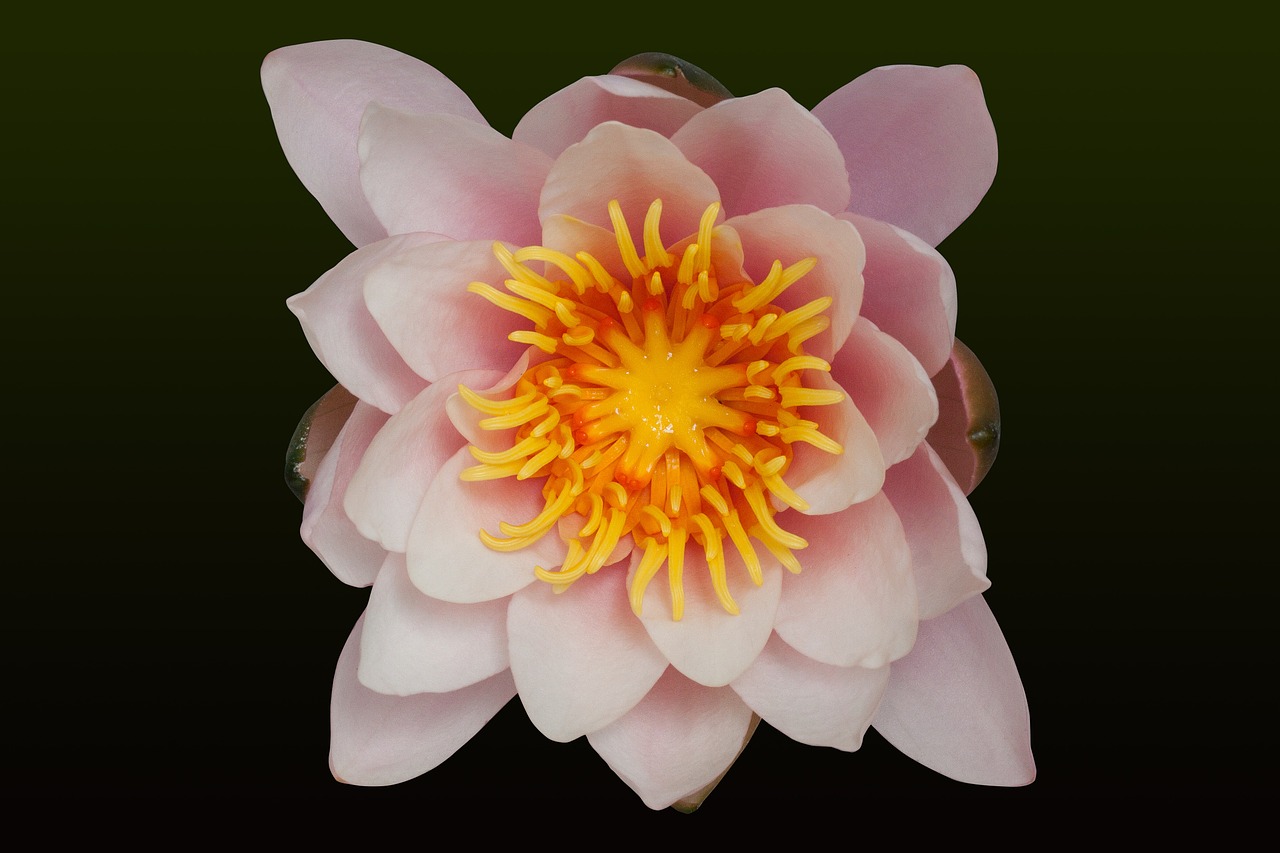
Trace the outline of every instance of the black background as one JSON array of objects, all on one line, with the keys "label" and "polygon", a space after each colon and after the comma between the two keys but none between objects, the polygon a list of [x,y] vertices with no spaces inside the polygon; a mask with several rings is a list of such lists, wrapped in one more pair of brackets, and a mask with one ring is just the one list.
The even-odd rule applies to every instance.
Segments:
[{"label": "black background", "polygon": [[[324,817],[384,806],[444,820],[476,806],[556,817],[579,812],[725,828],[761,815],[876,813],[924,801],[992,817],[1037,808],[1086,815],[1107,804],[1194,802],[1179,818],[1275,794],[1274,604],[1275,374],[1275,77],[1265,33],[1224,3],[1195,21],[1073,5],[1037,15],[846,9],[833,19],[790,2],[759,12],[608,5],[535,10],[468,3],[461,9],[198,7],[182,14],[137,8],[90,14],[69,9],[14,23],[3,55],[4,291],[5,489],[3,784],[6,802],[209,806],[295,805]],[[697,817],[649,813],[586,745],[545,742],[514,702],[464,748],[427,777],[386,790],[335,784],[327,772],[327,702],[334,661],[368,594],[336,582],[296,536],[301,507],[282,483],[283,449],[300,413],[331,384],[284,304],[351,249],[293,175],[279,148],[257,77],[262,56],[277,46],[339,36],[374,40],[426,60],[455,80],[503,133],[543,96],[640,51],[665,50],[700,64],[738,95],[780,85],[807,107],[877,64],[967,64],[980,74],[1001,143],[999,175],[980,209],[940,246],[960,284],[959,336],[980,355],[1000,391],[1005,439],[994,471],[972,496],[990,548],[991,604],[1014,651],[1029,697],[1039,779],[1025,790],[965,787],[918,767],[871,733],[859,754],[799,746],[765,727]]]}]

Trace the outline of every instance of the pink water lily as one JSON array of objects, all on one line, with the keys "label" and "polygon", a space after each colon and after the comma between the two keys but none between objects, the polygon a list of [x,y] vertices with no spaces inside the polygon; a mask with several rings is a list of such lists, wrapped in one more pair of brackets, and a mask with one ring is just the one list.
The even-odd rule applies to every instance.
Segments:
[{"label": "pink water lily", "polygon": [[990,382],[975,358],[954,339],[957,287],[935,246],[973,211],[995,177],[996,139],[976,76],[966,68],[888,67],[865,73],[809,111],[778,89],[734,99],[690,65],[652,58],[581,80],[538,103],[507,138],[490,128],[465,94],[431,66],[375,44],[341,40],[278,49],[263,64],[263,83],[287,160],[357,250],[289,302],[317,355],[340,384],[304,420],[294,474],[307,485],[302,536],[338,578],[372,592],[339,660],[332,695],[331,769],[343,782],[382,786],[415,777],[445,761],[517,693],[532,722],[551,740],[586,739],[648,806],[695,805],[738,755],[760,718],[799,742],[856,751],[869,725],[913,759],[959,781],[1021,786],[1034,778],[1026,700],[1010,651],[981,593],[988,587],[984,538],[966,496],[988,468],[997,430]]}]

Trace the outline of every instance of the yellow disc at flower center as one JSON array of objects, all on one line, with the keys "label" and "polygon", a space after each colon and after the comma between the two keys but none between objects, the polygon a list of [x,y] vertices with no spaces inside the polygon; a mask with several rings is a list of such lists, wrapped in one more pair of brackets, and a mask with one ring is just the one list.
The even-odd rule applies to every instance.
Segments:
[{"label": "yellow disc at flower center", "polygon": [[[485,415],[481,428],[516,431],[511,448],[497,453],[470,448],[479,464],[462,472],[463,480],[542,478],[545,507],[537,517],[522,524],[499,523],[501,537],[481,530],[481,539],[494,550],[518,551],[558,527],[568,546],[563,564],[554,572],[535,566],[535,575],[561,589],[609,564],[627,536],[643,554],[632,578],[628,597],[638,615],[648,582],[666,565],[674,620],[682,617],[684,558],[689,547],[701,548],[717,599],[728,613],[739,612],[728,588],[726,546],[734,548],[755,584],[764,577],[753,539],[794,572],[801,568],[793,553],[808,543],[777,525],[775,502],[803,510],[808,506],[783,480],[798,441],[835,454],[843,450],[797,409],[841,402],[842,392],[803,387],[800,371],[830,369],[826,362],[803,353],[803,342],[827,328],[827,296],[787,311],[772,301],[814,267],[810,257],[784,268],[779,260],[763,282],[735,281],[723,286],[711,258],[718,203],[704,212],[697,235],[678,258],[667,249],[659,235],[661,201],[654,201],[645,219],[643,259],[635,247],[617,201],[608,205],[620,256],[633,280],[621,283],[591,254],[567,255],[535,245],[512,252],[497,244],[494,253],[510,274],[505,293],[477,281],[467,289],[532,322],[533,328],[512,332],[509,339],[535,347],[546,356],[523,374],[508,400],[489,400],[462,386],[461,396]],[[541,260],[549,274],[538,274],[527,263]]]}]

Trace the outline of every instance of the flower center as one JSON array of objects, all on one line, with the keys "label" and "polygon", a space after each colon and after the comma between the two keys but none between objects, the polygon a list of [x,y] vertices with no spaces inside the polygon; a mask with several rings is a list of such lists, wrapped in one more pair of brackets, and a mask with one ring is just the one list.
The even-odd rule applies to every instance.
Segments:
[{"label": "flower center", "polygon": [[[461,385],[460,395],[484,415],[483,430],[516,430],[511,448],[497,453],[469,448],[479,464],[461,472],[464,481],[543,478],[544,511],[524,524],[499,523],[501,537],[481,530],[480,539],[493,550],[524,549],[556,527],[569,546],[563,564],[554,572],[535,566],[536,577],[562,589],[605,566],[627,536],[644,552],[628,589],[631,606],[638,616],[648,584],[666,565],[674,620],[682,617],[684,556],[690,547],[701,547],[718,601],[730,614],[740,612],[729,591],[726,547],[733,547],[756,585],[764,579],[754,539],[794,572],[801,570],[794,553],[808,544],[776,523],[777,504],[804,510],[809,505],[784,482],[798,441],[837,455],[843,448],[796,412],[803,407],[837,404],[844,399],[839,390],[804,387],[799,376],[806,370],[830,371],[827,362],[804,353],[803,342],[828,328],[829,296],[786,311],[772,301],[814,267],[816,259],[801,259],[784,268],[778,259],[763,282],[722,281],[712,257],[719,203],[706,209],[697,233],[675,254],[660,238],[661,200],[652,203],[644,222],[644,258],[637,251],[617,200],[608,210],[621,258],[632,280],[620,283],[587,251],[572,257],[537,245],[512,252],[496,243],[493,251],[509,274],[505,293],[483,282],[470,283],[468,290],[531,322],[534,328],[510,333],[509,339],[535,347],[547,357],[524,372],[508,400],[490,400]],[[541,262],[543,275],[528,265]]]}]

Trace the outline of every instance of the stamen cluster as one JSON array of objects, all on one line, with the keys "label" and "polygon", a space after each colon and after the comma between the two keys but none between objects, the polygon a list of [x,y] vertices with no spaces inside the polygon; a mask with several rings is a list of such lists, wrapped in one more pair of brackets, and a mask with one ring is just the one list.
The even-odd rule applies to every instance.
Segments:
[{"label": "stamen cluster", "polygon": [[515,430],[512,447],[498,453],[469,448],[479,464],[462,471],[462,480],[543,478],[544,510],[524,524],[499,523],[500,537],[481,530],[483,543],[499,552],[523,549],[556,528],[569,545],[563,564],[554,572],[535,566],[536,576],[561,590],[606,566],[627,535],[643,553],[628,590],[632,608],[639,616],[647,585],[666,564],[674,619],[683,617],[685,555],[692,543],[703,551],[717,599],[728,613],[739,613],[728,587],[727,541],[757,586],[764,580],[754,539],[794,573],[801,569],[794,553],[809,543],[776,523],[777,504],[805,511],[807,503],[784,482],[798,441],[837,455],[843,448],[796,412],[799,408],[840,403],[842,391],[804,386],[803,370],[830,371],[830,364],[804,352],[803,343],[828,328],[828,296],[787,311],[773,301],[816,266],[815,258],[801,259],[786,267],[777,259],[763,282],[721,281],[712,257],[719,203],[704,211],[697,234],[677,257],[660,239],[661,199],[652,202],[643,225],[644,257],[635,247],[618,201],[608,205],[618,249],[631,281],[620,282],[590,253],[565,254],[536,245],[512,251],[497,243],[493,251],[509,275],[505,293],[483,282],[471,282],[468,290],[529,321],[534,328],[511,332],[509,339],[540,349],[547,357],[524,372],[509,399],[490,400],[460,385],[461,397],[486,416],[479,425],[486,430]]}]

